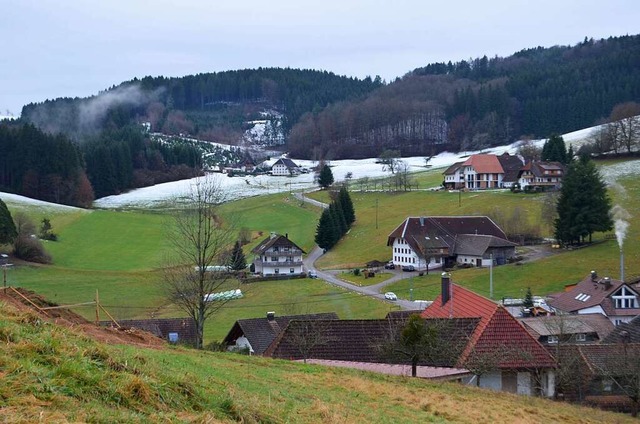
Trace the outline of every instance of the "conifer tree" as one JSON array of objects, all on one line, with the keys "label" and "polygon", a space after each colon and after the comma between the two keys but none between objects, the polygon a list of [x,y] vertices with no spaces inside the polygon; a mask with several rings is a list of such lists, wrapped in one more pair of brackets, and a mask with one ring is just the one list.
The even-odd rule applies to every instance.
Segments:
[{"label": "conifer tree", "polygon": [[245,269],[247,265],[245,256],[243,252],[241,244],[238,239],[235,243],[231,253],[231,263],[230,265],[232,270],[239,271]]},{"label": "conifer tree", "polygon": [[13,220],[9,210],[4,202],[0,198],[0,245],[5,244],[11,244],[16,238],[18,234]]},{"label": "conifer tree", "polygon": [[555,237],[562,244],[571,244],[583,242],[587,236],[590,243],[593,233],[607,231],[613,229],[613,223],[609,213],[611,208],[611,201],[606,192],[606,186],[594,163],[587,157],[581,157],[580,159],[571,163],[565,176],[557,206],[558,217],[555,222]]},{"label": "conifer tree", "polygon": [[336,238],[336,225],[332,215],[328,207],[323,212],[318,223],[316,231],[315,241],[317,245],[323,249],[329,250],[336,242],[339,237],[339,234]]},{"label": "conifer tree", "polygon": [[318,178],[318,184],[324,189],[325,189],[332,185],[334,181],[334,177],[329,165],[324,164],[321,169]]},{"label": "conifer tree", "polygon": [[346,221],[349,228],[355,221],[355,212],[353,204],[348,191],[346,187],[342,187],[339,192],[338,201],[340,202],[344,215]]}]

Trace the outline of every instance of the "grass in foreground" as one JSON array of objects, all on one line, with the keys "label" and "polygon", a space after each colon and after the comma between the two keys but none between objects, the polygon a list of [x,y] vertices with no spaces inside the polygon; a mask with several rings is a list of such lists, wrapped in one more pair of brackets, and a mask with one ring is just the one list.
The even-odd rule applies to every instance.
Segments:
[{"label": "grass in foreground", "polygon": [[9,423],[36,422],[230,422],[311,423],[322,422],[387,423],[444,422],[473,423],[515,422],[616,423],[636,422],[630,417],[546,400],[492,392],[450,383],[435,383],[424,380],[380,375],[352,370],[331,368],[231,354],[192,351],[180,348],[152,349],[98,343],[73,330],[46,323],[32,313],[19,312],[7,304],[0,304],[0,420]]}]

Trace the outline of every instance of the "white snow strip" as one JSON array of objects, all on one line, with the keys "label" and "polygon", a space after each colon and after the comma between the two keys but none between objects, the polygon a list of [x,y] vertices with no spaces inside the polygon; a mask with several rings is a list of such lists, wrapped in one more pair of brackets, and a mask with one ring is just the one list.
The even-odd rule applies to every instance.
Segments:
[{"label": "white snow strip", "polygon": [[88,210],[80,208],[64,205],[43,201],[15,194],[10,193],[0,192],[0,199],[7,204],[19,207],[24,206],[37,207],[50,210],[79,211],[88,211]]}]

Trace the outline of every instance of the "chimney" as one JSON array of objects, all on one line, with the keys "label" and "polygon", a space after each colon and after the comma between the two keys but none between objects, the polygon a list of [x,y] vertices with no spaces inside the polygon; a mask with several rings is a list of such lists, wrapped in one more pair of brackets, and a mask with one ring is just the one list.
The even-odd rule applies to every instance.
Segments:
[{"label": "chimney", "polygon": [[274,239],[276,237],[276,233],[275,232],[271,232],[270,235],[270,239]]},{"label": "chimney", "polygon": [[598,276],[597,275],[596,271],[594,270],[592,270],[591,273],[591,279],[593,282],[597,281]]},{"label": "chimney", "polygon": [[424,217],[421,216],[419,219],[420,225],[421,227],[424,226]]},{"label": "chimney", "polygon": [[604,277],[603,282],[602,280],[603,285],[604,283],[605,289],[609,289],[611,286],[611,281],[609,277]]},{"label": "chimney", "polygon": [[450,297],[451,286],[450,283],[450,276],[448,273],[444,272],[442,273],[441,286],[441,292],[442,306],[443,306],[449,301]]},{"label": "chimney", "polygon": [[267,312],[266,316],[268,321],[273,321],[275,318],[275,312],[273,311],[269,311],[271,312]]},{"label": "chimney", "polygon": [[285,233],[285,238],[288,239],[288,233]]}]

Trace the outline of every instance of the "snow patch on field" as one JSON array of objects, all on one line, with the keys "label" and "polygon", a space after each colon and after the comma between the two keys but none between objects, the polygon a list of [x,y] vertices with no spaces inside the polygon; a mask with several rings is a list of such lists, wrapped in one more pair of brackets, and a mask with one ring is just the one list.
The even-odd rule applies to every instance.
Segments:
[{"label": "snow patch on field", "polygon": [[62,205],[34,199],[27,197],[10,193],[0,192],[0,199],[7,204],[15,208],[29,207],[32,211],[35,208],[40,209],[43,211],[49,211],[53,212],[58,211],[81,211],[90,212],[84,209],[65,205]]}]

